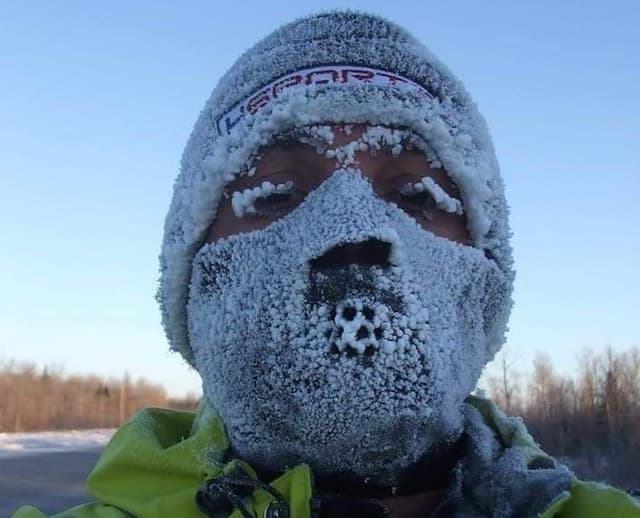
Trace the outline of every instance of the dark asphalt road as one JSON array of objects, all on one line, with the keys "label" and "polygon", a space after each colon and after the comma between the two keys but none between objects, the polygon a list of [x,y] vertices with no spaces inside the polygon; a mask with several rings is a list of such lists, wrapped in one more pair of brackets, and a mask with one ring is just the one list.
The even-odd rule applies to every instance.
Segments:
[{"label": "dark asphalt road", "polygon": [[91,500],[84,490],[84,481],[97,460],[100,450],[92,450],[26,455],[4,458],[0,457],[0,518],[8,518],[19,506],[28,504],[34,505],[47,515],[57,513],[76,505]]},{"label": "dark asphalt road", "polygon": [[89,498],[84,489],[84,481],[97,460],[100,450],[75,451],[24,455],[12,457],[0,458],[0,517],[5,518],[22,505],[34,505],[47,515],[57,513],[80,503],[86,502]]}]

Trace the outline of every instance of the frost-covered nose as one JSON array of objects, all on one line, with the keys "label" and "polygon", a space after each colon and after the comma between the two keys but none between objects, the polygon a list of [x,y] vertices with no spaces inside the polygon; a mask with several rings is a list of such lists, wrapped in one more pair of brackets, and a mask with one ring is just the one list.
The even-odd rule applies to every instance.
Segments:
[{"label": "frost-covered nose", "polygon": [[309,261],[311,268],[319,270],[335,268],[351,265],[375,266],[390,267],[391,243],[374,238],[371,238],[360,242],[335,245],[322,255]]}]

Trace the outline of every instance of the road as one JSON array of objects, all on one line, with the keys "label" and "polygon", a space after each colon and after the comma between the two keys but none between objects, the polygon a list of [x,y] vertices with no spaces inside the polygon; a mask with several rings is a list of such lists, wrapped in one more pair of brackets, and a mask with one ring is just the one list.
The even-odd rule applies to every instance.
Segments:
[{"label": "road", "polygon": [[21,455],[0,458],[0,517],[5,518],[22,505],[28,504],[36,506],[45,514],[52,514],[89,500],[84,488],[84,480],[98,459],[100,449]]},{"label": "road", "polygon": [[79,451],[71,451],[56,453],[32,454],[0,458],[0,518],[8,517],[20,506],[26,504],[34,505],[47,515],[60,512],[75,505],[91,500],[84,490],[84,481],[97,460],[100,449]]}]

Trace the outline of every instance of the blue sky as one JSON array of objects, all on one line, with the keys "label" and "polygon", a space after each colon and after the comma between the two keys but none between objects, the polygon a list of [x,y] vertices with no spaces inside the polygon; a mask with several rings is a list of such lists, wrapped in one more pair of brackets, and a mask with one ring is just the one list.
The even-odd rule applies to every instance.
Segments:
[{"label": "blue sky", "polygon": [[640,4],[632,1],[446,2],[259,2],[238,0],[234,2],[17,2],[0,4],[0,240],[0,357],[64,366],[66,372],[90,372],[120,376],[125,372],[163,382],[174,395],[200,389],[198,379],[177,356],[168,353],[154,296],[163,221],[183,146],[198,114],[219,77],[240,53],[280,24],[307,13],[337,7],[364,9],[386,16],[411,30],[458,74],[476,99],[492,130],[511,205],[517,275],[514,312],[507,344],[525,373],[536,350],[548,352],[561,371],[571,372],[581,348],[640,344],[640,231],[640,161],[637,156],[640,139],[640,30]]}]

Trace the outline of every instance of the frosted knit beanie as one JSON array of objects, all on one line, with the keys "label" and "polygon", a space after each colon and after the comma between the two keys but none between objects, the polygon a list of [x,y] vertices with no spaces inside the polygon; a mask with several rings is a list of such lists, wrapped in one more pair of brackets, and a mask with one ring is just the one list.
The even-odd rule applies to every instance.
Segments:
[{"label": "frosted knit beanie", "polygon": [[161,308],[163,325],[171,348],[180,352],[191,365],[194,361],[188,335],[186,309],[193,258],[204,242],[225,186],[239,174],[246,173],[247,162],[259,147],[266,145],[277,135],[294,127],[322,123],[365,123],[410,128],[427,142],[460,191],[471,237],[476,247],[486,250],[504,272],[512,278],[512,261],[504,190],[491,140],[484,120],[462,85],[431,52],[404,29],[378,16],[348,11],[322,13],[297,20],[276,30],[243,54],[220,80],[200,114],[184,151],[165,225],[160,261],[161,276],[157,298]]}]

